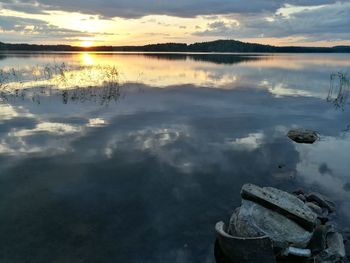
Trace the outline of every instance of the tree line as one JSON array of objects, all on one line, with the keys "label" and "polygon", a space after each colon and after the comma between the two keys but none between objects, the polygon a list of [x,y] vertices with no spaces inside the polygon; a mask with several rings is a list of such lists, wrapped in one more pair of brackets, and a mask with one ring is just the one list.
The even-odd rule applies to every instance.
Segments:
[{"label": "tree line", "polygon": [[58,52],[61,51],[113,51],[136,52],[224,52],[230,52],[249,53],[253,52],[264,53],[270,52],[281,53],[350,53],[350,46],[320,47],[309,47],[287,46],[282,47],[252,43],[247,43],[234,40],[217,40],[215,41],[189,44],[183,43],[174,43],[152,44],[140,46],[105,46],[83,47],[67,45],[48,45],[26,44],[12,44],[0,42],[0,51],[37,51],[35,52],[46,51]]}]

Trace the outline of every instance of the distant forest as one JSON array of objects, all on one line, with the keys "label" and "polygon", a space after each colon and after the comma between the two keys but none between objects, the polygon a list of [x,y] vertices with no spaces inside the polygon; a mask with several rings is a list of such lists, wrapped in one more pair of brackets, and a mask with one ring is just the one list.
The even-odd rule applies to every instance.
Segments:
[{"label": "distant forest", "polygon": [[0,51],[76,51],[115,51],[138,52],[235,52],[246,53],[255,52],[264,53],[268,52],[279,53],[350,53],[350,46],[320,47],[303,47],[289,46],[281,47],[243,42],[234,40],[219,40],[215,41],[190,44],[180,43],[175,43],[153,44],[141,46],[106,46],[84,47],[65,45],[46,45],[24,44],[9,44],[0,42]]}]

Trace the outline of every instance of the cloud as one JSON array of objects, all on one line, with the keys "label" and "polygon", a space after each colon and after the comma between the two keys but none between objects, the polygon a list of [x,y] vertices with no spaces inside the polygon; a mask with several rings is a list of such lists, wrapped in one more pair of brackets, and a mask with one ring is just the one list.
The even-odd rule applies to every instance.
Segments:
[{"label": "cloud", "polygon": [[213,22],[208,23],[206,29],[198,30],[193,35],[204,36],[229,37],[240,38],[275,37],[281,37],[302,36],[301,40],[317,41],[326,40],[349,40],[348,30],[350,23],[350,3],[344,3],[338,2],[334,4],[304,7],[287,5],[282,8],[278,9],[275,13],[271,14],[267,12],[262,13],[258,16],[250,14],[246,15],[239,14],[219,17]]},{"label": "cloud", "polygon": [[4,9],[7,9],[15,11],[33,14],[43,14],[45,13],[42,8],[41,6],[36,3],[30,1],[24,2],[23,2],[11,0],[7,1],[0,1],[0,7]]},{"label": "cloud", "polygon": [[12,40],[17,42],[19,38],[20,39],[27,38],[24,42],[29,42],[37,40],[41,40],[45,39],[52,40],[65,40],[78,39],[86,37],[92,37],[98,35],[109,35],[105,33],[97,33],[85,32],[63,28],[56,26],[52,25],[45,21],[37,19],[24,18],[15,16],[0,16],[0,30],[2,37],[8,41]]},{"label": "cloud", "polygon": [[[235,21],[237,20],[232,21],[216,20],[216,21],[208,23],[207,25],[207,29],[203,30],[200,30],[194,33],[194,35],[203,36],[220,36],[218,37],[224,36],[228,37],[229,36],[236,33],[238,28],[239,28],[239,23]],[[200,29],[202,28],[197,28]]]},{"label": "cloud", "polygon": [[243,2],[238,0],[187,0],[170,1],[148,0],[128,1],[130,0],[106,0],[102,2],[94,0],[75,0],[77,1],[65,0],[58,1],[50,0],[27,1],[21,0],[7,2],[5,6],[15,10],[20,8],[29,12],[36,11],[39,6],[43,9],[50,10],[60,10],[72,12],[80,12],[90,14],[97,14],[106,17],[114,17],[135,18],[150,15],[168,15],[182,17],[194,17],[200,15],[227,14],[234,13],[260,13],[263,11],[268,11],[273,12],[286,4],[292,4],[301,6],[327,4],[337,2],[330,0],[316,0],[318,1],[306,0],[275,1],[267,0],[255,0],[247,2]]},{"label": "cloud", "polygon": [[[96,23],[85,24],[85,28],[90,28],[99,21],[107,28],[118,28],[118,32],[123,31],[130,32],[138,37],[150,38],[155,40],[142,40],[149,42],[158,42],[164,39],[174,39],[178,41],[183,38],[187,42],[206,40],[217,38],[252,39],[260,39],[283,38],[289,43],[325,41],[336,41],[340,42],[349,41],[348,32],[348,27],[350,23],[350,5],[349,1],[323,0],[284,0],[280,1],[264,0],[254,0],[247,2],[236,0],[180,0],[176,1],[142,0],[135,1],[123,0],[106,0],[102,2],[95,0],[62,0],[58,1],[48,0],[14,0],[4,1],[0,0],[0,9],[4,15],[9,10],[12,15],[25,16],[27,20],[13,16],[13,20],[18,20],[20,26],[12,31],[21,33],[2,37],[4,41],[17,41],[23,38],[22,33],[26,33],[29,42],[42,41],[46,38],[52,41],[63,39],[72,42],[80,38],[95,37],[90,33],[71,30],[70,25],[65,24],[65,29],[61,28],[60,19],[56,19],[55,27],[43,21],[37,25],[37,30],[29,32],[33,35],[29,37],[28,29],[37,24],[32,18],[36,17],[48,21],[52,21],[51,15],[63,14],[71,18],[77,16],[77,12],[87,16],[80,21],[89,21],[96,20]],[[145,33],[142,28],[137,27],[139,23],[150,23],[149,27],[153,27],[152,23],[156,23],[156,29],[150,33]],[[166,36],[167,32],[157,26],[180,29],[181,33],[175,36]],[[1,16],[0,21],[1,28],[9,25],[8,17]],[[176,22],[169,23],[169,17],[176,18]],[[116,41],[120,40],[111,36],[108,41]],[[21,31],[21,25],[27,29]],[[160,15],[160,20],[153,18]],[[139,19],[145,16],[147,20]],[[82,29],[78,26],[73,29]],[[103,42],[95,38],[95,41]]]},{"label": "cloud", "polygon": [[34,19],[24,18],[13,16],[0,16],[0,28],[4,31],[13,31],[25,33],[41,33],[57,35],[71,35],[84,34],[83,32],[79,31],[72,30],[60,28],[56,26],[51,25],[46,22],[42,20]]}]

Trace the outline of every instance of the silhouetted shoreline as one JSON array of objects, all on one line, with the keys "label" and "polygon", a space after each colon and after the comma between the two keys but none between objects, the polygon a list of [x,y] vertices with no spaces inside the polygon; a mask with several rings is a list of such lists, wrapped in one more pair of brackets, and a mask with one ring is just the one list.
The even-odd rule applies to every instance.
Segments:
[{"label": "silhouetted shoreline", "polygon": [[243,42],[234,40],[218,40],[214,41],[190,44],[180,43],[174,43],[154,44],[139,46],[104,46],[82,47],[67,45],[48,45],[26,44],[12,44],[0,42],[0,51],[59,51],[79,51],[106,52],[113,52],[117,51],[124,52],[219,52],[226,53],[230,52],[245,53],[252,53],[256,52],[261,53],[350,53],[350,46],[318,47],[286,46],[282,47]]}]

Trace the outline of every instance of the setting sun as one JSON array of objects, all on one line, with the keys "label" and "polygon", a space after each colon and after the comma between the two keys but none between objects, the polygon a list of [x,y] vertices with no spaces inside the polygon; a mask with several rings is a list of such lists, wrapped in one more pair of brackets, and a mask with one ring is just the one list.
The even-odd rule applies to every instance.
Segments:
[{"label": "setting sun", "polygon": [[81,42],[80,46],[83,47],[91,47],[93,44],[93,42],[89,41],[85,41]]}]

